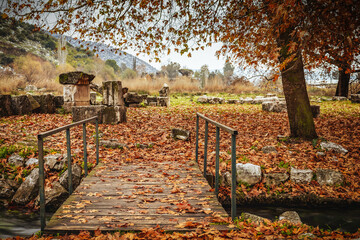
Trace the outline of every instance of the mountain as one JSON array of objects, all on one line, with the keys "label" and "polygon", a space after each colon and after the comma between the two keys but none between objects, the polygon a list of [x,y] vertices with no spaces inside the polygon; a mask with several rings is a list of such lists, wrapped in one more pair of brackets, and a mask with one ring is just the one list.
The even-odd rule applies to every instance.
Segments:
[{"label": "mountain", "polygon": [[[124,63],[127,67],[132,69],[134,57],[136,60],[136,68],[139,70],[145,67],[145,72],[150,73],[155,73],[159,71],[148,63],[130,54],[123,51],[116,50],[115,48],[105,44],[89,41],[84,41],[72,38],[68,36],[64,36],[68,43],[75,47],[82,48],[89,48],[89,50],[95,50],[94,54],[96,54],[104,61],[109,60],[115,60],[119,66]],[[54,33],[53,37],[60,38],[60,35],[55,35]]]}]

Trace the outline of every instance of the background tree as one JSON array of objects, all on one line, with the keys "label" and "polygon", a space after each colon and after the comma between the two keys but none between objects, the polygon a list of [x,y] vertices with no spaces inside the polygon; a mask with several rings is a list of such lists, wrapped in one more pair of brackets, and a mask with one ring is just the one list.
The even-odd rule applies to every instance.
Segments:
[{"label": "background tree", "polygon": [[112,59],[109,59],[105,61],[105,65],[110,66],[112,69],[113,67],[114,72],[116,73],[120,73],[120,69],[121,70],[116,61]]},{"label": "background tree", "polygon": [[209,77],[210,72],[209,71],[208,65],[202,65],[199,74],[200,81],[200,85],[202,89],[205,88],[207,82]]},{"label": "background tree", "polygon": [[223,70],[223,72],[224,80],[226,84],[230,84],[231,83],[231,79],[233,76],[235,67],[227,60],[224,65]]},{"label": "background tree", "polygon": [[173,62],[168,63],[168,64],[161,67],[161,71],[165,73],[165,74],[168,78],[168,79],[172,81],[173,80],[178,76],[178,72],[180,68],[181,67],[179,63]]},{"label": "background tree", "polygon": [[[39,27],[47,27],[51,32],[62,33],[72,31],[83,39],[104,42],[110,42],[124,50],[130,47],[151,55],[159,62],[159,53],[166,51],[170,54],[174,45],[174,52],[191,55],[190,51],[198,49],[215,42],[222,42],[223,46],[219,54],[224,54],[240,62],[255,65],[264,64],[278,68],[281,75],[288,112],[291,135],[295,137],[310,138],[317,138],[305,84],[303,56],[306,64],[313,61],[320,62],[325,61],[325,55],[318,55],[319,49],[323,49],[329,42],[325,40],[329,35],[323,34],[330,24],[343,25],[347,22],[342,19],[348,19],[347,9],[342,0],[331,1],[336,12],[338,21],[331,22],[331,14],[326,15],[327,1],[317,1],[316,5],[312,6],[313,0],[292,0],[284,1],[270,0],[248,1],[231,0],[227,1],[216,0],[200,1],[168,1],[156,0],[122,1],[118,2],[112,1],[50,1],[46,2],[40,1],[24,0],[20,5],[17,0],[8,0],[6,14],[25,20],[30,19],[36,22]],[[57,20],[54,25],[48,26],[46,20],[49,13],[54,15]],[[314,24],[314,16],[323,13],[322,24]],[[347,0],[347,5],[356,5],[357,10],[360,3],[356,0]],[[315,40],[311,35],[314,28],[321,28]],[[338,45],[341,38],[331,38],[331,45]],[[356,43],[359,36],[357,32],[351,42]],[[354,28],[358,32],[359,28],[356,22]],[[340,26],[336,31],[345,31]],[[360,44],[356,44],[356,50]]]}]

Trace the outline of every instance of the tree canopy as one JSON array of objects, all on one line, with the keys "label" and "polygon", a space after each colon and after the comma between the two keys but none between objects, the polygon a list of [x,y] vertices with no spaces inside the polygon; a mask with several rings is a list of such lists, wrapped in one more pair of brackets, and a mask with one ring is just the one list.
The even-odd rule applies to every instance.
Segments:
[{"label": "tree canopy", "polygon": [[[210,45],[215,42],[222,42],[223,46],[219,52],[234,61],[255,65],[263,64],[276,67],[281,75],[289,116],[291,135],[307,138],[317,138],[305,84],[303,58],[306,67],[310,68],[322,64],[332,57],[346,63],[352,63],[355,56],[359,56],[359,20],[360,0],[289,0],[285,1],[269,0],[212,0],[204,1],[198,0],[170,1],[156,0],[133,0],[115,1],[99,0],[57,1],[9,0],[3,15],[33,21],[41,28],[45,28],[54,33],[71,33],[83,39],[111,43],[120,49],[135,48],[140,53],[147,53],[159,62],[161,53],[171,53],[172,48],[177,52],[191,56],[191,51]],[[347,71],[351,71],[352,64],[348,65]]]}]

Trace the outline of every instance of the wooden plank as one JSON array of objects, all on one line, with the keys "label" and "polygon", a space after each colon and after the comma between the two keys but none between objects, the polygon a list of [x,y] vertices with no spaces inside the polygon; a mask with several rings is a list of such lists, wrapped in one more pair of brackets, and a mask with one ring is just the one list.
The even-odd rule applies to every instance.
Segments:
[{"label": "wooden plank", "polygon": [[64,203],[51,218],[45,229],[45,233],[71,233],[86,230],[93,231],[99,229],[103,231],[140,231],[145,228],[153,228],[159,226],[164,230],[173,231],[192,231],[199,225],[205,224],[206,227],[213,227],[219,230],[229,230],[226,224],[212,223],[216,218],[216,222],[228,219],[228,215],[220,204],[198,168],[192,163],[180,163],[174,161],[170,162],[162,162],[140,163],[136,165],[130,163],[119,166],[117,162],[104,165],[100,165],[95,168],[68,199]]}]

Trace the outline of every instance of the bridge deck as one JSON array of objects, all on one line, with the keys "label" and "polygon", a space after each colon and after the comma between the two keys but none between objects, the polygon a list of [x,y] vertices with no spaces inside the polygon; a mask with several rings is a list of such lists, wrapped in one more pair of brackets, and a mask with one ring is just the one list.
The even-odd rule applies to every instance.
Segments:
[{"label": "bridge deck", "polygon": [[83,180],[81,184],[76,190],[64,203],[52,217],[45,229],[46,233],[71,233],[83,230],[93,231],[99,229],[103,231],[139,231],[145,228],[153,228],[158,226],[167,231],[191,231],[200,225],[217,228],[219,230],[229,230],[228,225],[224,223],[228,216],[222,207],[195,163],[182,163],[174,162],[131,162],[120,166],[115,163],[97,166],[88,177]]}]

